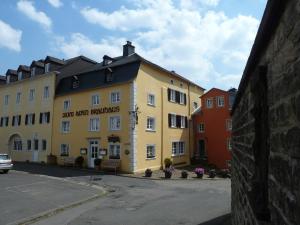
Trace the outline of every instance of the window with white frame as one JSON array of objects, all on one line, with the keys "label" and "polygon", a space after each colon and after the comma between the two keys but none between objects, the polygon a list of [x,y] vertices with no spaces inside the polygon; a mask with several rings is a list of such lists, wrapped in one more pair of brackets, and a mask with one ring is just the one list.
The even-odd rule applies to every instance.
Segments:
[{"label": "window with white frame", "polygon": [[95,94],[96,95],[92,95],[92,106],[95,106],[100,104],[100,100],[99,95]]},{"label": "window with white frame", "polygon": [[33,125],[35,121],[34,122],[35,118],[34,119],[35,115],[36,114],[30,113],[32,114],[27,114],[26,117],[28,118],[25,118],[25,124],[28,125]]},{"label": "window with white frame", "polygon": [[19,139],[15,139],[14,142],[14,150],[19,151],[23,150],[22,149],[22,141]]},{"label": "window with white frame", "polygon": [[70,100],[64,100],[63,105],[63,109],[66,111],[70,109]]},{"label": "window with white frame", "polygon": [[171,123],[171,127],[176,127],[176,115],[174,114],[170,114],[171,120],[170,119]]},{"label": "window with white frame", "polygon": [[116,144],[110,143],[109,146],[109,158],[112,159],[120,159],[120,144]]},{"label": "window with white frame", "polygon": [[147,145],[146,148],[146,158],[149,159],[154,159],[155,157],[155,145]]},{"label": "window with white frame", "polygon": [[231,138],[228,138],[227,141],[227,148],[230,152],[232,149],[232,145]]},{"label": "window with white frame", "polygon": [[66,133],[70,132],[70,121],[62,121],[62,124],[61,129],[62,133]]},{"label": "window with white frame", "polygon": [[44,89],[44,93],[43,97],[44,99],[48,99],[50,95],[49,92],[49,86],[45,86]]},{"label": "window with white frame", "polygon": [[20,104],[21,96],[21,92],[18,92],[16,95],[16,104]]},{"label": "window with white frame", "polygon": [[111,103],[119,103],[120,101],[120,92],[116,91],[117,92],[112,92],[111,95]]},{"label": "window with white frame", "polygon": [[69,144],[61,144],[60,155],[63,156],[69,156]]},{"label": "window with white frame", "polygon": [[198,132],[200,133],[204,133],[204,128],[205,130],[204,123],[200,123],[199,125],[198,123]]},{"label": "window with white frame", "polygon": [[35,76],[36,68],[34,67],[32,68],[31,69],[31,77]]},{"label": "window with white frame", "polygon": [[44,113],[40,113],[40,124],[45,124],[50,122],[50,112],[42,112]]},{"label": "window with white frame", "polygon": [[231,119],[227,119],[226,122],[226,127],[228,131],[231,131],[232,129],[232,120]]},{"label": "window with white frame", "polygon": [[175,102],[176,102],[176,91],[172,89],[170,89],[170,101]]},{"label": "window with white frame", "polygon": [[147,117],[147,128],[145,129],[153,131],[155,130],[155,118],[153,117]]},{"label": "window with white frame", "polygon": [[212,108],[213,106],[213,99],[212,98],[208,98],[207,100],[206,98],[206,107],[208,108]]},{"label": "window with white frame", "polygon": [[33,101],[35,96],[35,89],[30,89],[29,94],[29,101]]},{"label": "window with white frame", "polygon": [[184,155],[185,153],[185,142],[179,141],[177,142],[172,142],[172,156]]},{"label": "window with white frame", "polygon": [[111,116],[110,119],[110,130],[120,130],[121,126],[120,116]]},{"label": "window with white frame", "polygon": [[147,104],[153,106],[155,106],[155,95],[153,94],[148,94],[147,100]]},{"label": "window with white frame", "polygon": [[99,131],[100,123],[100,122],[99,118],[90,118],[89,129],[89,131]]},{"label": "window with white frame", "polygon": [[216,100],[217,100],[217,106],[220,107],[224,107],[224,103],[225,105],[224,100],[224,96],[218,96]]},{"label": "window with white frame", "polygon": [[17,116],[13,116],[12,122],[12,126],[20,126],[21,122],[21,115],[15,115]]},{"label": "window with white frame", "polygon": [[22,72],[20,72],[22,71],[18,72],[18,80],[21,80],[22,78]]},{"label": "window with white frame", "polygon": [[185,104],[185,100],[184,97],[185,99],[185,94],[181,92],[179,92],[179,103],[181,104]]},{"label": "window with white frame", "polygon": [[186,128],[186,117],[185,116],[181,116],[180,119],[181,124],[180,122],[181,128]]},{"label": "window with white frame", "polygon": [[5,95],[4,98],[4,105],[8,105],[9,101],[9,95]]},{"label": "window with white frame", "polygon": [[45,66],[45,73],[48,73],[50,70],[50,63],[46,63]]}]

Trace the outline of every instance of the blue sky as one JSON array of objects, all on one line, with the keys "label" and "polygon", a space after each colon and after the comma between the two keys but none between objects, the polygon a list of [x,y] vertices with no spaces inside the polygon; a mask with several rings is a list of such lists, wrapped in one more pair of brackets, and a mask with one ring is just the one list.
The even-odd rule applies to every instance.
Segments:
[{"label": "blue sky", "polygon": [[30,65],[32,60],[44,58],[48,55],[66,59],[82,54],[99,62],[105,54],[114,57],[122,54],[122,45],[129,39],[136,47],[136,52],[147,59],[168,69],[173,70],[204,87],[208,89],[215,87],[226,89],[233,87],[237,87],[251,48],[266,4],[266,0],[117,0],[83,0],[79,1],[63,0],[1,0],[0,9],[0,74],[5,74],[7,69],[15,69],[21,64]]}]

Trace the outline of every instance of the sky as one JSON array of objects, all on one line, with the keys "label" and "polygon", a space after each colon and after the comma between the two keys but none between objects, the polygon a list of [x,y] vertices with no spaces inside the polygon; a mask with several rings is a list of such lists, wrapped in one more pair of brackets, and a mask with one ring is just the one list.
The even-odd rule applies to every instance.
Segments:
[{"label": "sky", "polygon": [[17,69],[19,65],[30,65],[33,60],[43,59],[48,55],[63,59],[84,55],[100,63],[104,55],[114,57],[122,55],[122,47],[128,39],[135,47],[136,52],[143,57],[169,70],[173,70],[208,90],[213,87],[221,88],[226,90],[232,87],[237,88],[254,41],[265,7],[267,0],[80,0],[76,1],[68,0],[1,0],[0,9],[0,74],[5,74],[8,69]]}]

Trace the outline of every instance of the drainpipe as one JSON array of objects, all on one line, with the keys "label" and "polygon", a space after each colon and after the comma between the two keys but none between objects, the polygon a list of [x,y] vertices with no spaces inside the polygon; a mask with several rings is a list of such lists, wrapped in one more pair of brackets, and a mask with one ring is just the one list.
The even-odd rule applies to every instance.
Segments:
[{"label": "drainpipe", "polygon": [[164,147],[163,143],[164,145],[163,139],[164,141],[164,116],[163,112],[164,106],[164,101],[163,97],[164,89],[162,86],[161,91],[161,167],[162,169],[164,164],[163,160],[164,162],[163,155]]}]

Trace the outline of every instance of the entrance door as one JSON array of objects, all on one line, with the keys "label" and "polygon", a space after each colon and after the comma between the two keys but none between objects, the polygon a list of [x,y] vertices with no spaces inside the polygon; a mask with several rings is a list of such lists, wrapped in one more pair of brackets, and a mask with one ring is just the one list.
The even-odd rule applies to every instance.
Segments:
[{"label": "entrance door", "polygon": [[32,161],[34,162],[38,162],[38,157],[39,153],[38,149],[39,151],[39,142],[36,138],[34,141],[34,147],[33,145],[34,149],[33,147],[32,157]]},{"label": "entrance door", "polygon": [[95,167],[94,162],[95,159],[98,158],[99,158],[99,141],[97,140],[90,140],[89,145],[89,167],[93,168]]},{"label": "entrance door", "polygon": [[206,157],[205,146],[205,141],[203,140],[199,140],[198,144],[198,148],[199,154],[200,159],[202,159]]}]

